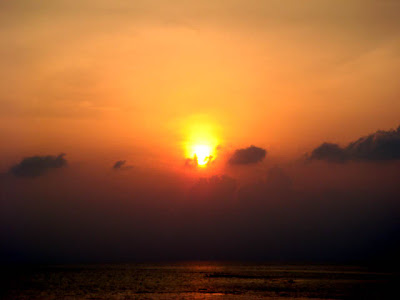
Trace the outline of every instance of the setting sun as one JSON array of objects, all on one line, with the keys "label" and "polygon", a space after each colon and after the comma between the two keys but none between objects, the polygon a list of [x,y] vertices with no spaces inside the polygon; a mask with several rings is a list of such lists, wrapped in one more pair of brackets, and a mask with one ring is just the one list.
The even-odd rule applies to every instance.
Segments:
[{"label": "setting sun", "polygon": [[196,166],[203,167],[207,166],[211,162],[215,160],[217,155],[216,151],[219,141],[216,137],[217,136],[216,132],[215,127],[208,122],[194,122],[187,126],[187,138],[185,144],[185,157],[193,161]]},{"label": "setting sun", "polygon": [[193,158],[196,157],[197,159],[197,164],[200,166],[204,166],[209,162],[212,160],[213,156],[212,154],[213,150],[211,146],[207,145],[196,145],[194,146],[193,147]]}]

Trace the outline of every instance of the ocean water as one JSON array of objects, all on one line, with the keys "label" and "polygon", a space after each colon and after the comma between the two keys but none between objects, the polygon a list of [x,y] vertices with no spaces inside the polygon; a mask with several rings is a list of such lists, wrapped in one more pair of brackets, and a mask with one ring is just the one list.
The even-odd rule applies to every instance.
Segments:
[{"label": "ocean water", "polygon": [[294,299],[399,299],[394,295],[397,281],[393,273],[373,271],[365,267],[328,265],[292,265],[258,264],[204,262],[187,262],[189,263],[151,264],[69,265],[18,267],[9,266],[2,269],[3,273],[1,299]]}]

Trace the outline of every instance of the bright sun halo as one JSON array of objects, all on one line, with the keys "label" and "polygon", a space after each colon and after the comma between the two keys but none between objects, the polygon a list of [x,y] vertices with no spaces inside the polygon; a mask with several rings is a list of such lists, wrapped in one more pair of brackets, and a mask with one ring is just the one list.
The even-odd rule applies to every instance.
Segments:
[{"label": "bright sun halo", "polygon": [[187,138],[185,142],[185,155],[187,159],[191,160],[194,165],[202,168],[210,165],[209,163],[215,160],[217,153],[217,148],[219,144],[219,141],[216,137],[215,131],[212,125],[206,124],[192,124],[189,128]]},{"label": "bright sun halo", "polygon": [[193,158],[196,157],[197,159],[197,164],[200,166],[205,166],[212,158],[212,147],[208,145],[194,145],[193,148]]}]

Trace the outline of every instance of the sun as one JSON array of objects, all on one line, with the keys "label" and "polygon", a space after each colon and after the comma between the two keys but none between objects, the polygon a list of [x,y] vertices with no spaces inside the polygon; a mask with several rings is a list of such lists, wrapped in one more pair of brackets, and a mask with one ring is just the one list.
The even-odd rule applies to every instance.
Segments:
[{"label": "sun", "polygon": [[213,150],[211,146],[209,145],[203,145],[199,144],[201,145],[194,145],[193,148],[193,157],[196,161],[197,159],[197,165],[201,167],[206,165],[213,160]]},{"label": "sun", "polygon": [[185,157],[192,163],[196,166],[203,168],[210,165],[211,162],[214,161],[217,155],[217,148],[219,144],[219,140],[217,139],[214,127],[209,124],[198,124],[192,124],[189,128],[187,137],[184,145],[185,151]]}]

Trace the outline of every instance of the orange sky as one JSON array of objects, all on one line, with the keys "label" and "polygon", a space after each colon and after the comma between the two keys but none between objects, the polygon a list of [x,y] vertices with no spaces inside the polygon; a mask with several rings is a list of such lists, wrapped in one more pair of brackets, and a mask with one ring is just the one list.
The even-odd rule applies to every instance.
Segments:
[{"label": "orange sky", "polygon": [[400,1],[396,0],[110,0],[20,0],[0,1],[0,241],[0,262],[119,262],[201,260],[346,262],[369,261],[380,267],[382,258],[392,269],[399,253],[400,211],[400,84]]},{"label": "orange sky", "polygon": [[400,25],[398,1],[257,1],[253,0],[211,1],[97,1],[67,1],[1,1],[0,6],[0,135],[2,142],[0,153],[5,159],[0,167],[4,169],[13,161],[28,155],[67,152],[70,159],[127,159],[136,165],[172,167],[183,166],[186,153],[185,145],[194,127],[213,135],[225,152],[254,144],[267,149],[270,156],[295,159],[324,141],[345,143],[380,129],[387,129],[399,126]]}]

